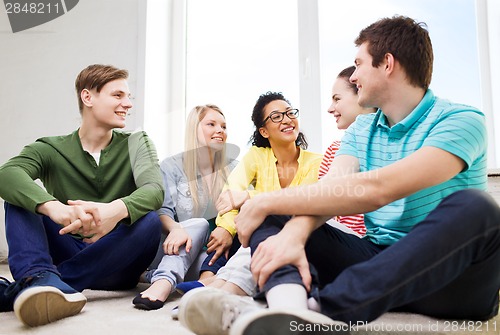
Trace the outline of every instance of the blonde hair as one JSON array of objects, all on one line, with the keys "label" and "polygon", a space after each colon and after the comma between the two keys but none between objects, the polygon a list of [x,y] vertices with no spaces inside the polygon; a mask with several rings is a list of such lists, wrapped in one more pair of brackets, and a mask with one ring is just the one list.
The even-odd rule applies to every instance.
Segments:
[{"label": "blonde hair", "polygon": [[[197,106],[192,109],[187,117],[185,139],[185,148],[183,160],[183,166],[188,182],[193,204],[193,214],[200,215],[199,211],[201,205],[198,196],[200,188],[198,181],[198,150],[201,146],[198,139],[198,129],[199,125],[209,110],[213,110],[219,113],[224,117],[224,115],[217,105],[208,104]],[[226,155],[226,148],[224,144],[222,149],[216,152],[212,163],[215,176],[211,191],[209,195],[214,202],[218,197],[226,181],[229,174],[228,161]]]}]

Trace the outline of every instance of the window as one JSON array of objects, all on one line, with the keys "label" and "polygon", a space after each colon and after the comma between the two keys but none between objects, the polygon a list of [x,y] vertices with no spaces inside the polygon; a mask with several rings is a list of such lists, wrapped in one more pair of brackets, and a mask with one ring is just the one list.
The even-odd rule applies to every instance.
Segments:
[{"label": "window", "polygon": [[269,91],[281,91],[294,107],[300,108],[299,93],[297,2],[288,0],[259,0],[245,1],[223,0],[187,0],[187,12],[186,113],[197,105],[211,103],[219,106],[226,116],[228,131],[228,142],[240,146],[240,154],[247,151],[249,139],[253,131],[253,124],[251,120],[252,109],[259,95]]},{"label": "window", "polygon": [[[434,46],[434,71],[431,87],[437,96],[483,109],[489,119],[488,124],[499,123],[500,117],[493,121],[493,109],[498,101],[491,96],[496,80],[494,74],[498,72],[498,44],[492,31],[497,31],[492,12],[498,14],[500,3],[491,0],[409,0],[402,2],[398,0],[359,0],[354,2],[345,0],[203,0],[171,1],[169,7],[164,0],[148,0],[148,32],[163,28],[168,31],[166,38],[156,38],[150,45],[153,49],[146,55],[147,65],[152,57],[167,62],[166,69],[153,65],[150,75],[146,75],[146,87],[153,87],[157,93],[149,96],[160,100],[156,107],[146,108],[145,127],[158,127],[158,120],[163,120],[158,134],[168,133],[168,140],[159,141],[159,152],[172,154],[183,149],[184,118],[195,105],[210,103],[218,105],[225,113],[228,125],[228,142],[238,145],[242,153],[246,152],[253,127],[250,119],[252,108],[259,95],[267,91],[281,91],[301,113],[301,126],[306,128],[306,136],[315,138],[310,148],[318,152],[324,150],[333,139],[340,139],[343,133],[337,130],[334,120],[326,111],[330,103],[330,89],[339,71],[353,63],[355,52],[354,39],[363,28],[381,18],[401,14],[426,23]],[[149,16],[163,11],[165,6],[169,14],[156,20],[158,25],[149,29]],[[494,151],[494,125],[490,129],[490,166],[496,166]],[[147,117],[152,113],[158,113],[166,107],[170,116]],[[160,89],[157,85],[157,77],[169,78]],[[476,16],[478,17],[480,38],[477,42]],[[157,49],[158,44],[163,45],[165,40],[169,50]],[[303,94],[307,90],[321,91],[317,94]],[[314,71],[312,78],[305,75],[312,67]],[[319,42],[303,43],[317,37]],[[486,66],[483,58],[486,53],[489,58]],[[485,79],[491,68],[491,79]],[[489,39],[481,33],[489,31]],[[146,96],[146,103],[155,100]],[[162,148],[164,142],[168,143],[169,148]],[[480,68],[478,55],[482,55]],[[480,5],[476,15],[476,3]]]},{"label": "window", "polygon": [[[352,65],[356,51],[354,40],[362,29],[379,19],[385,17],[391,17],[397,14],[411,17],[418,21],[425,22],[432,41],[434,53],[434,72],[430,87],[437,96],[453,101],[470,105],[481,108],[481,98],[478,55],[476,37],[476,27],[475,4],[474,0],[444,0],[440,1],[426,0],[411,0],[403,1],[395,0],[373,1],[369,0],[343,1],[319,0],[320,47],[321,53],[321,69],[322,108],[325,112],[330,102],[331,87],[338,73],[346,67]],[[328,141],[341,138],[342,133],[336,129],[334,119],[324,112],[323,119],[323,145],[328,145]]]}]

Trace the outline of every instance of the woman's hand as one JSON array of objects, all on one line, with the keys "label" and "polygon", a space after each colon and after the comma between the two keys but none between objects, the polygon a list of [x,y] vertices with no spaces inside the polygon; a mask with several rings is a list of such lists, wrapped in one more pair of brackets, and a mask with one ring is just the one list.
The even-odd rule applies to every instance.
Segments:
[{"label": "woman's hand", "polygon": [[231,234],[225,229],[221,227],[216,227],[210,235],[209,240],[207,244],[207,253],[209,254],[215,251],[215,253],[211,260],[209,261],[209,265],[214,264],[217,259],[225,252],[227,258],[229,250],[233,242],[233,238]]},{"label": "woman's hand", "polygon": [[220,216],[234,209],[238,209],[242,206],[244,202],[250,198],[248,191],[241,191],[227,190],[222,192],[218,198],[215,204],[217,210]]},{"label": "woman's hand", "polygon": [[171,229],[166,238],[163,244],[163,249],[165,254],[170,255],[179,255],[179,248],[186,244],[186,252],[189,253],[192,245],[192,239],[182,226],[179,225],[178,227]]}]

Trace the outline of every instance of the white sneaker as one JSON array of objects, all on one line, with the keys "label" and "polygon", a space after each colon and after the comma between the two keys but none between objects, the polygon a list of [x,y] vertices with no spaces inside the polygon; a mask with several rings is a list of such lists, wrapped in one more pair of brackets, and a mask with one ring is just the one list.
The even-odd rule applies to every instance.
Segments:
[{"label": "white sneaker", "polygon": [[180,299],[178,317],[180,323],[198,335],[228,335],[231,327],[235,319],[241,314],[264,308],[260,304],[256,302],[250,297],[243,297],[229,293],[223,290],[207,287],[191,289]]},{"label": "white sneaker", "polygon": [[320,313],[308,310],[261,309],[241,315],[233,324],[230,331],[230,335],[253,335],[257,334],[262,335],[291,334],[305,334],[309,335],[320,334],[350,334],[348,324],[335,321]]}]

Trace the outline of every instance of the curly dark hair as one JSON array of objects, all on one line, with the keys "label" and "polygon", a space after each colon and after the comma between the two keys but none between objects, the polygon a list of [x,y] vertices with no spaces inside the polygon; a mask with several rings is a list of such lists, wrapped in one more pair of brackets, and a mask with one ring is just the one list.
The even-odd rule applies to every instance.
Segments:
[{"label": "curly dark hair", "polygon": [[[285,98],[281,92],[273,92],[269,91],[261,95],[260,95],[254,106],[251,118],[254,124],[255,128],[254,132],[251,137],[249,141],[252,145],[259,147],[271,147],[269,140],[265,138],[260,134],[259,129],[263,126],[264,114],[264,109],[269,103],[273,101],[280,100],[284,101],[291,105],[289,101]],[[305,150],[308,146],[305,135],[300,131],[296,140],[296,145]]]}]

